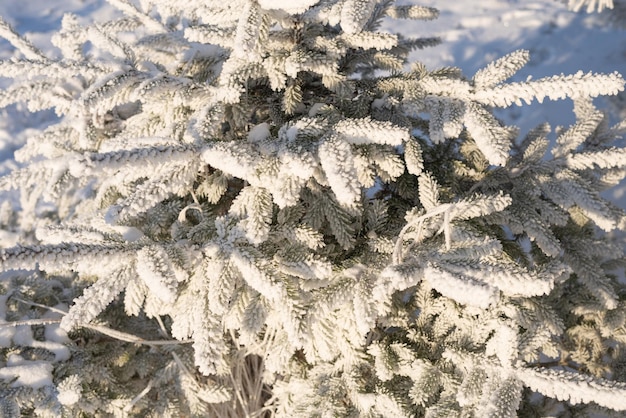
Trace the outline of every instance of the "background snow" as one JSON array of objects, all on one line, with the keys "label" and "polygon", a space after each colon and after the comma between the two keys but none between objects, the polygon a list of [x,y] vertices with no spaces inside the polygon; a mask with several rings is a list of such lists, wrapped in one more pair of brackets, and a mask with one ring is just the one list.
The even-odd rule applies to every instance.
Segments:
[{"label": "background snow", "polygon": [[[493,60],[517,49],[529,49],[532,61],[512,79],[519,81],[529,77],[538,78],[555,74],[571,74],[579,70],[608,73],[617,71],[626,76],[626,32],[607,23],[607,11],[600,14],[573,13],[559,2],[550,0],[474,0],[470,2],[433,0],[399,0],[397,4],[416,4],[439,8],[440,18],[433,21],[386,21],[382,28],[394,32],[400,32],[408,36],[440,36],[443,41],[442,45],[413,52],[411,58],[422,62],[430,69],[446,66],[459,66],[468,77]],[[91,20],[104,21],[119,13],[104,0],[5,0],[0,3],[0,15],[34,43],[52,56],[56,53],[50,42],[50,37],[59,27],[64,13],[74,13],[84,22]],[[29,129],[44,126],[54,119],[54,112],[46,111],[33,115],[16,105],[0,111],[0,176],[16,165],[11,158],[14,151],[29,133]],[[571,101],[567,100],[519,107],[515,106],[498,111],[498,116],[507,122],[519,125],[523,133],[542,122],[549,122],[552,127],[571,124],[574,120]],[[615,122],[621,111],[621,117],[626,117],[626,95],[622,94],[620,99],[600,99],[602,108],[610,107]],[[626,186],[617,188],[610,194],[622,207],[626,207]],[[9,58],[15,53],[7,41],[0,41],[0,60]],[[7,80],[0,78],[0,88],[7,86]]]}]

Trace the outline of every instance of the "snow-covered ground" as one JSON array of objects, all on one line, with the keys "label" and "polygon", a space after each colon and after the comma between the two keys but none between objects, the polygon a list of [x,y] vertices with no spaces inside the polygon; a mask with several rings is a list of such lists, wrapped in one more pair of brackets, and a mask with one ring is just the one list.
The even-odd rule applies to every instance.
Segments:
[{"label": "snow-covered ground", "polygon": [[[436,47],[414,52],[411,59],[419,60],[431,69],[444,66],[459,66],[468,77],[494,59],[517,49],[528,49],[531,54],[530,64],[516,75],[516,79],[537,78],[554,74],[574,73],[579,70],[608,73],[617,71],[626,76],[626,31],[607,23],[606,14],[571,13],[561,2],[550,0],[400,0],[397,4],[416,4],[438,8],[441,12],[438,20],[426,22],[418,21],[400,21],[386,22],[385,29],[411,36],[440,36],[444,42]],[[49,38],[59,26],[64,13],[73,13],[85,20],[105,20],[117,12],[104,0],[2,0],[0,4],[0,15],[42,49],[54,56],[55,52]],[[42,112],[34,117],[17,106],[0,111],[0,164],[0,175],[6,172],[13,164],[11,160],[12,151],[21,143],[31,127],[44,125],[54,115],[50,112]],[[508,122],[520,126],[523,132],[547,120],[552,126],[572,124],[573,120],[571,101],[559,101],[512,108],[501,110],[498,115]],[[616,100],[602,100],[602,106],[611,108],[616,121],[620,112],[622,117],[626,117],[626,95],[622,94],[621,107]],[[626,207],[626,186],[616,188],[612,195],[622,207]],[[10,58],[14,52],[6,41],[0,41],[0,59]],[[7,85],[7,80],[0,79],[0,88]]]}]

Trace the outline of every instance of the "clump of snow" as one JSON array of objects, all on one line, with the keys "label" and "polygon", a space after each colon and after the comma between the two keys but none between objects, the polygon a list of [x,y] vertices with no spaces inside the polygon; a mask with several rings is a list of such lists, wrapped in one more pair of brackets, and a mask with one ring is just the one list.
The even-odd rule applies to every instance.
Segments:
[{"label": "clump of snow", "polygon": [[29,386],[36,389],[46,386],[52,385],[52,372],[53,368],[51,364],[47,362],[37,361],[29,361],[24,359],[20,356],[12,354],[7,358],[6,367],[0,368],[0,379],[9,381],[17,378],[11,385],[12,387]]},{"label": "clump of snow", "polygon": [[383,97],[379,98],[373,100],[371,107],[372,109],[379,110],[383,108],[387,105],[388,99],[388,95],[386,92]]},{"label": "clump of snow", "polygon": [[[32,329],[29,325],[23,325],[15,327],[15,332],[13,336],[13,341],[16,345],[23,346],[31,346],[34,341]],[[21,319],[27,320],[29,318],[25,317]]]},{"label": "clump of snow", "polygon": [[262,123],[253,127],[250,131],[248,135],[248,142],[258,142],[262,141],[266,139],[270,136],[269,123]]},{"label": "clump of snow", "polygon": [[297,135],[299,131],[299,127],[297,126],[292,126],[288,128],[286,134],[287,139],[289,142],[293,142],[297,139]]},{"label": "clump of snow", "polygon": [[312,117],[316,116],[323,107],[327,105],[324,103],[316,103],[311,106],[311,107],[308,114],[311,118]]}]

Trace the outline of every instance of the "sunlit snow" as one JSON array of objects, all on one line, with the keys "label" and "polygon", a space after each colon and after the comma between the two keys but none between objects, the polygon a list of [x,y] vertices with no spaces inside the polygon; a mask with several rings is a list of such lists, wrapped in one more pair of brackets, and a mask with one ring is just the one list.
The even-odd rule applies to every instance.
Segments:
[{"label": "sunlit snow", "polygon": [[[410,59],[423,62],[429,70],[447,66],[460,66],[468,78],[494,60],[520,48],[530,51],[530,63],[513,77],[513,81],[536,79],[554,74],[599,73],[626,73],[626,32],[607,23],[606,14],[571,13],[561,2],[549,0],[486,0],[470,2],[425,0],[420,1],[399,1],[398,4],[417,4],[438,8],[441,16],[435,21],[387,21],[381,29],[410,36],[441,36],[442,45],[413,52]],[[0,15],[51,57],[58,55],[50,40],[65,13],[74,13],[83,21],[95,20],[104,21],[119,13],[103,0],[31,0],[20,2],[8,0],[0,2]],[[57,118],[52,111],[31,113],[19,105],[0,110],[0,176],[18,166],[13,154],[35,128],[42,128]],[[522,134],[539,124],[547,121],[553,128],[574,122],[571,101],[544,101],[521,107],[514,104],[496,112],[506,122],[520,126]],[[45,349],[54,353],[54,361],[63,361],[69,358],[67,334],[55,324],[45,326],[45,341],[35,340],[31,326],[1,327],[5,319],[5,295],[0,297],[0,348],[13,344]],[[13,381],[12,385],[39,388],[52,383],[52,363],[31,361],[12,355],[0,370],[0,380]],[[359,199],[359,185],[355,182],[341,183],[345,173],[340,172],[342,152],[349,145],[340,138],[334,138],[321,145],[320,152],[335,156],[336,162],[326,157],[323,167],[340,202],[350,206]],[[253,177],[248,171],[251,164],[216,147],[204,155],[204,161],[215,165],[226,164],[239,178]],[[291,13],[304,11],[318,0],[259,0],[259,5],[264,8]],[[496,289],[487,285],[468,287],[463,302],[486,308],[495,298]],[[237,252],[231,256],[238,268],[247,274],[261,290],[266,284],[266,277]],[[624,93],[617,97],[597,99],[610,110],[613,121],[626,116],[626,99]],[[146,284],[166,302],[174,298],[174,283],[153,281]],[[337,129],[353,143],[366,143],[371,139],[357,128],[340,125]],[[261,124],[251,130],[248,139],[253,143],[261,142],[271,135],[268,124]],[[622,207],[626,207],[626,184],[613,190],[612,196]],[[7,42],[0,40],[0,59],[9,59],[17,54]],[[78,400],[79,394],[68,384],[62,403],[72,404]],[[444,283],[434,287],[443,294],[459,294],[458,289],[463,283],[451,283],[455,290],[449,290]],[[267,286],[272,292],[264,295],[269,299],[278,299],[284,288]],[[389,130],[387,140],[389,144],[398,145],[402,140]],[[292,127],[286,134],[290,142],[296,137],[299,127]],[[11,237],[3,234],[1,246],[7,246]],[[141,278],[149,277],[152,271],[139,270]],[[320,110],[321,104],[310,109],[311,117]],[[375,101],[374,107],[384,106],[384,98]],[[9,201],[9,195],[0,193],[0,201]],[[61,315],[52,313],[43,318],[58,319]],[[503,359],[509,353],[500,353],[494,345],[493,350]],[[238,91],[223,90],[223,95],[233,95]],[[7,80],[0,79],[0,88],[7,87]],[[303,164],[303,177],[310,167]],[[349,32],[358,31],[358,27],[351,28]],[[501,335],[503,340],[511,336]]]},{"label": "sunlit snow", "polygon": [[[586,72],[611,73],[615,71],[626,75],[626,32],[607,22],[608,11],[598,14],[569,11],[562,2],[550,0],[487,0],[473,1],[471,7],[464,1],[412,0],[400,0],[396,4],[417,4],[440,9],[440,17],[434,21],[389,20],[382,29],[411,36],[440,36],[443,41],[441,45],[412,52],[411,59],[421,61],[430,69],[446,66],[459,66],[469,78],[490,62],[517,49],[530,50],[530,62],[512,80],[523,81],[530,77],[534,79],[555,74],[573,74],[580,70]],[[49,39],[58,28],[65,12],[75,13],[83,23],[90,20],[104,21],[119,13],[104,0],[30,0],[15,7],[15,1],[0,1],[0,14],[22,34],[26,34],[33,43],[51,55],[57,55]],[[34,115],[14,106],[0,112],[0,175],[16,166],[11,158],[14,150],[25,140],[30,126],[44,126],[53,116],[53,112],[40,112]],[[513,106],[497,111],[499,117],[520,127],[523,134],[540,123],[549,122],[553,127],[570,125],[574,120],[571,101],[546,101],[528,106]],[[289,1],[265,0],[259,4],[268,9],[301,9],[318,2],[314,0]],[[626,116],[623,93],[616,98],[602,98],[603,106],[612,109],[614,118]],[[14,49],[6,42],[0,41],[0,59],[11,58]],[[613,198],[625,198],[625,186],[612,191]],[[0,78],[0,87],[6,86],[6,81]],[[620,206],[626,206],[626,200],[621,199]]]}]

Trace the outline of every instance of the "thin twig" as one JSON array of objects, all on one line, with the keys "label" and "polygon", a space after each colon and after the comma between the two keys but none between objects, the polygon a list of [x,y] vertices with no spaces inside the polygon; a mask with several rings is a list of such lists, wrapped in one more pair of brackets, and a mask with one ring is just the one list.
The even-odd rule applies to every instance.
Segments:
[{"label": "thin twig", "polygon": [[[131,334],[122,332],[102,325],[88,324],[82,324],[80,326],[100,333],[119,340],[132,343],[138,344],[155,346],[164,345],[177,345],[193,343],[193,340],[146,340]],[[29,319],[31,320],[14,321],[10,322],[0,323],[0,328],[5,327],[31,326],[60,324],[62,319]]]},{"label": "thin twig", "polygon": [[28,326],[47,325],[58,324],[62,321],[59,319],[55,319],[51,318],[49,319],[34,319],[17,321],[7,322],[0,323],[0,327],[11,327]]},{"label": "thin twig", "polygon": [[164,337],[169,337],[165,326],[162,320],[161,319],[160,315],[157,315],[155,318],[159,326],[161,335]]},{"label": "thin twig", "polygon": [[[417,231],[418,235],[416,239],[416,244],[418,244],[424,239],[423,234],[424,224],[426,220],[442,214],[444,215],[443,225],[437,234],[444,232],[448,237],[450,234],[450,226],[451,218],[449,212],[455,205],[447,203],[449,204],[442,204],[430,210],[424,214],[414,219],[403,227],[399,234],[394,247],[394,251],[392,257],[394,264],[400,264],[404,257],[403,244],[405,235],[408,231],[417,226]],[[447,247],[451,244],[446,240],[446,245]]]},{"label": "thin twig", "polygon": [[175,361],[178,366],[182,372],[190,377],[193,377],[178,355],[176,352],[172,351],[171,354]]},{"label": "thin twig", "polygon": [[137,344],[158,346],[161,345],[177,345],[193,343],[193,340],[145,340],[132,334],[130,334],[115,330],[104,326],[98,325],[84,324],[83,327],[96,331],[116,339]]},{"label": "thin twig", "polygon": [[152,388],[153,384],[153,380],[150,380],[147,386],[136,396],[129,402],[129,404],[124,407],[123,411],[126,413],[130,412],[136,403],[144,397]]},{"label": "thin twig", "polygon": [[45,305],[30,301],[27,301],[17,297],[12,297],[11,299],[27,305],[29,305],[46,309],[60,314],[63,315],[67,314],[67,312],[57,308]]},{"label": "thin twig", "polygon": [[234,391],[239,402],[242,408],[246,418],[250,418],[250,415],[246,403],[241,395],[242,388],[235,379],[231,369],[231,373],[229,373],[229,376],[234,389],[236,389]]}]

